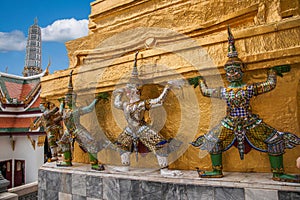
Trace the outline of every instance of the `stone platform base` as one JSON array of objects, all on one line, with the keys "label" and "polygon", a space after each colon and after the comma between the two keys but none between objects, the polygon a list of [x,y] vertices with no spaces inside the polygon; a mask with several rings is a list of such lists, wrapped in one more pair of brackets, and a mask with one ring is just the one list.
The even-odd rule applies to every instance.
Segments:
[{"label": "stone platform base", "polygon": [[0,200],[18,200],[18,195],[13,193],[5,192],[1,193],[0,194]]},{"label": "stone platform base", "polygon": [[146,200],[202,200],[225,200],[229,199],[234,200],[261,200],[265,199],[270,200],[292,200],[300,199],[300,184],[273,181],[271,173],[243,173],[225,172],[223,178],[207,179],[199,178],[196,171],[187,171],[183,170],[183,175],[175,177],[162,177],[158,171],[145,170],[143,171],[117,172],[107,165],[107,170],[101,172],[95,171],[90,169],[90,165],[86,164],[74,163],[74,167],[56,167],[54,163],[47,163],[39,169],[38,192],[39,200],[85,200],[137,200],[141,199]]}]

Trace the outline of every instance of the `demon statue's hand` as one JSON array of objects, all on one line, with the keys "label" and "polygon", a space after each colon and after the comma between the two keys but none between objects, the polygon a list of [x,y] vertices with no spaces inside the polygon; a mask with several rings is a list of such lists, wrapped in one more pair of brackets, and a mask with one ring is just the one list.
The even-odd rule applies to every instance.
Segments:
[{"label": "demon statue's hand", "polygon": [[57,100],[61,103],[64,103],[65,101],[65,97],[62,97]]},{"label": "demon statue's hand", "polygon": [[283,77],[283,73],[289,72],[291,67],[289,66],[291,65],[278,65],[280,66],[275,66],[271,68],[271,69],[275,71],[278,76]]},{"label": "demon statue's hand", "polygon": [[119,89],[115,89],[112,94],[114,95],[112,96],[120,95],[118,94],[123,94],[125,92],[125,88],[117,88]]},{"label": "demon statue's hand", "polygon": [[204,81],[204,78],[201,76],[196,76],[198,77],[189,78],[188,80],[189,84],[194,86],[195,89],[199,84],[200,81]]},{"label": "demon statue's hand", "polygon": [[100,100],[101,99],[108,100],[109,96],[110,95],[106,92],[103,92],[99,93],[95,95],[95,99]]},{"label": "demon statue's hand", "polygon": [[181,89],[182,88],[184,84],[184,80],[180,79],[178,80],[171,80],[166,83],[169,85],[170,89],[171,88]]}]

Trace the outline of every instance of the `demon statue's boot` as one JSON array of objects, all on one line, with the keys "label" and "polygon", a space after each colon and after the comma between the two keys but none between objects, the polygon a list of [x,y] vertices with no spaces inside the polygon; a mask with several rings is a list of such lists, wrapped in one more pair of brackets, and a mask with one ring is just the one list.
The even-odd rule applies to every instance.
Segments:
[{"label": "demon statue's boot", "polygon": [[273,156],[275,155],[269,155],[270,162],[271,166],[272,174],[273,172],[273,177],[272,179],[276,181],[291,182],[296,183],[300,183],[300,177],[299,175],[295,175],[285,174],[284,172],[283,159],[283,155],[279,155]]},{"label": "demon statue's boot", "polygon": [[67,151],[63,153],[63,161],[59,162],[58,161],[56,165],[59,167],[65,167],[72,166],[72,162],[71,162],[72,160],[71,151]]},{"label": "demon statue's boot", "polygon": [[97,154],[95,153],[89,153],[88,152],[91,166],[91,169],[99,171],[101,171],[105,170],[104,165],[100,163],[99,162],[97,158]]},{"label": "demon statue's boot", "polygon": [[170,170],[168,167],[168,158],[165,156],[156,155],[158,162],[159,165],[161,169],[160,170],[160,174],[163,176],[181,176],[183,173],[181,171],[177,170]]},{"label": "demon statue's boot", "polygon": [[213,170],[211,171],[204,171],[197,168],[197,171],[199,175],[199,177],[204,178],[219,178],[223,177],[222,168],[222,153],[218,153],[220,154],[210,154],[211,160],[212,162],[212,166]]}]

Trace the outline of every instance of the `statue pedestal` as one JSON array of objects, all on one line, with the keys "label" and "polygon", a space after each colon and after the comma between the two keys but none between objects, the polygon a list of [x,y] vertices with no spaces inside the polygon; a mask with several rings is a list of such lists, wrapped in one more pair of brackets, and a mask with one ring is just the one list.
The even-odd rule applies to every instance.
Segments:
[{"label": "statue pedestal", "polygon": [[1,193],[0,194],[0,200],[18,200],[18,195],[13,193],[7,192],[3,192]]},{"label": "statue pedestal", "polygon": [[0,193],[5,192],[7,191],[7,187],[8,187],[10,182],[4,178],[2,174],[1,173],[0,171]]},{"label": "statue pedestal", "polygon": [[296,199],[300,197],[300,184],[274,181],[271,179],[272,173],[247,173],[225,172],[223,178],[205,179],[199,178],[196,171],[192,171],[182,170],[183,175],[175,177],[162,177],[159,171],[143,170],[135,170],[127,172],[118,172],[113,170],[108,165],[107,170],[99,172],[90,169],[90,164],[73,163],[73,167],[56,167],[55,163],[46,163],[39,169],[38,184],[38,192],[39,200],[58,199],[70,200],[73,199],[79,199],[98,200],[103,199],[116,200],[155,199],[185,199],[194,200],[206,199],[244,199],[248,200],[253,199]]}]

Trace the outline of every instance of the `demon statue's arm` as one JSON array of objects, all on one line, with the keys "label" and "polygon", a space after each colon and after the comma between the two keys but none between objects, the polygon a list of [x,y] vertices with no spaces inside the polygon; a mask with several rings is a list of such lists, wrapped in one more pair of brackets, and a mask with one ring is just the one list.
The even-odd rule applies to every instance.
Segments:
[{"label": "demon statue's arm", "polygon": [[200,90],[203,96],[217,98],[221,98],[221,88],[208,88],[208,87],[205,80],[202,76],[197,76],[199,77],[196,77],[188,79],[188,81],[190,85],[194,85],[194,89],[195,88],[199,85]]},{"label": "demon statue's arm", "polygon": [[122,99],[124,92],[124,88],[119,88],[121,89],[117,89],[113,91],[114,101],[114,106],[115,108],[123,110],[123,107],[124,101],[122,101]]},{"label": "demon statue's arm", "polygon": [[148,109],[157,107],[161,106],[164,102],[168,93],[169,93],[170,87],[171,86],[167,84],[164,88],[162,93],[161,93],[159,97],[152,99],[146,100],[146,108]]},{"label": "demon statue's arm", "polygon": [[269,69],[267,73],[267,80],[263,82],[255,83],[253,84],[254,94],[255,95],[263,94],[272,90],[276,87],[277,77],[277,75],[282,77],[283,76],[282,73],[289,72],[290,70],[290,66],[288,65],[285,65],[281,66],[275,66]]}]

